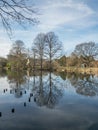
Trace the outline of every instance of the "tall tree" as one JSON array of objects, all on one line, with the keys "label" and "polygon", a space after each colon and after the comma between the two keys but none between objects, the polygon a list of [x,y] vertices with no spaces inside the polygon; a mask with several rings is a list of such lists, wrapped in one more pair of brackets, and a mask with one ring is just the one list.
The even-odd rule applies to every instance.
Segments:
[{"label": "tall tree", "polygon": [[35,70],[36,63],[36,59],[37,53],[35,48],[34,47],[33,45],[32,50],[33,62],[33,70]]},{"label": "tall tree", "polygon": [[36,49],[37,55],[40,61],[40,68],[42,71],[43,67],[43,60],[44,56],[45,42],[45,34],[44,33],[40,33],[40,35],[39,33],[35,39],[33,45],[34,43],[34,48]]},{"label": "tall tree", "polygon": [[25,63],[23,63],[27,61],[26,60],[27,56],[25,46],[23,42],[24,41],[18,40],[16,41],[15,42],[12,46],[12,50],[11,48],[10,52],[8,56],[8,60],[10,64],[11,61],[12,65],[11,63],[12,67],[13,67],[17,69],[21,69],[25,67]]},{"label": "tall tree", "polygon": [[84,63],[89,67],[91,62],[94,61],[94,57],[95,59],[97,55],[98,57],[98,46],[93,42],[90,42],[86,43],[82,43],[76,46],[74,52],[73,53],[79,57],[80,59],[81,57],[82,63]]},{"label": "tall tree", "polygon": [[58,36],[56,36],[54,32],[48,32],[45,37],[46,44],[45,53],[46,56],[49,60],[49,68],[51,71],[52,67],[52,63],[53,59],[54,59],[60,56],[62,48],[62,43],[59,41]]},{"label": "tall tree", "polygon": [[15,41],[15,42],[12,46],[12,50],[11,48],[10,53],[13,55],[17,55],[18,56],[22,54],[22,55],[26,53],[23,53],[26,51],[25,48],[24,42],[20,40],[19,40]]},{"label": "tall tree", "polygon": [[34,7],[32,1],[28,0],[0,0],[0,19],[3,25],[9,34],[11,34],[12,26],[14,22],[15,24],[15,22],[23,26],[28,23],[30,24],[32,23],[34,24],[38,22],[36,18],[35,17],[36,12]]}]

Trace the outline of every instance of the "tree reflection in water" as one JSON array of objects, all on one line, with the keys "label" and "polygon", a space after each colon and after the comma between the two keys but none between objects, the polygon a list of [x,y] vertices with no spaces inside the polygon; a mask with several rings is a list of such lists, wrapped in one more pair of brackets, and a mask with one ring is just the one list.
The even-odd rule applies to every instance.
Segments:
[{"label": "tree reflection in water", "polygon": [[68,81],[69,79],[73,87],[75,87],[77,93],[82,95],[89,96],[94,96],[98,95],[98,77],[94,75],[81,74],[75,73],[69,73],[65,76],[68,78]]},{"label": "tree reflection in water", "polygon": [[26,74],[21,72],[20,74],[19,72],[13,73],[9,73],[8,76],[8,80],[10,85],[11,91],[10,89],[10,93],[13,93],[17,99],[18,98],[20,97],[24,94],[26,94],[26,90],[28,91],[29,89],[30,95],[29,93],[28,101],[31,102],[31,97],[34,96],[34,103],[35,101],[38,106],[45,106],[51,108],[53,108],[58,102],[60,98],[63,94],[63,88],[57,77],[58,76],[56,76],[52,73],[51,72],[45,73],[41,71],[36,72],[34,71],[31,73],[27,72],[27,76]]},{"label": "tree reflection in water", "polygon": [[60,83],[58,84],[57,80],[51,72],[49,72],[47,76],[43,76],[42,70],[40,73],[39,80],[37,81],[36,82],[34,78],[34,82],[33,86],[34,96],[34,100],[37,104],[37,105],[41,106],[45,106],[51,108],[53,108],[57,102],[58,102],[60,97],[61,97],[63,93],[63,88],[59,86],[61,86]]},{"label": "tree reflection in water", "polygon": [[[10,93],[14,95],[15,95],[16,98],[19,98],[26,94],[27,100],[25,97],[25,102],[24,100],[22,104],[25,108],[28,105],[27,102],[32,103],[33,100],[34,102],[35,102],[37,106],[44,106],[51,109],[55,107],[59,102],[62,97],[63,97],[64,91],[66,91],[66,89],[68,89],[70,83],[75,90],[75,92],[81,95],[88,96],[98,96],[98,77],[94,75],[90,75],[74,73],[67,73],[54,74],[50,72],[35,71],[31,72],[27,71],[26,73],[18,72],[11,73],[11,72],[7,75],[10,87]],[[16,108],[13,107],[11,110],[13,114],[15,112]],[[68,86],[64,88],[63,84],[64,82],[66,86],[67,85]],[[4,89],[5,92],[8,90]],[[2,116],[2,111],[1,114],[0,116]],[[31,98],[33,99],[32,101]],[[67,82],[68,80],[68,84]]]},{"label": "tree reflection in water", "polygon": [[[0,81],[6,81],[8,78],[7,87],[6,84],[3,87],[1,82],[1,95],[0,118],[1,123],[0,127],[2,125],[8,129],[13,129],[13,127],[10,128],[10,124],[13,126],[14,123],[15,127],[15,128],[32,129],[65,129],[79,129],[84,130],[82,129],[94,130],[98,129],[98,122],[96,122],[98,119],[98,106],[97,102],[98,98],[98,77],[94,75],[89,75],[74,73],[67,73],[54,74],[50,72],[40,72],[42,71],[30,72],[29,71],[25,73],[18,73],[20,72],[12,73],[8,73],[7,77],[3,80]],[[18,97],[23,97],[21,98],[15,99]],[[54,108],[56,108],[54,110],[50,110]],[[9,90],[9,86],[10,84],[10,88]],[[89,96],[89,98],[87,97],[85,96]],[[15,97],[12,96],[15,95]],[[94,96],[94,98],[91,97]]]},{"label": "tree reflection in water", "polygon": [[10,89],[10,93],[13,93],[17,99],[18,98],[20,97],[24,94],[22,93],[25,93],[25,88],[26,78],[25,73],[21,72],[9,72],[8,75],[7,75],[11,90]]},{"label": "tree reflection in water", "polygon": [[94,96],[98,95],[98,77],[93,75],[80,74],[76,73],[60,73],[59,75],[61,76],[62,80],[61,80],[59,76],[54,74],[50,72],[45,72],[39,71],[35,72],[34,70],[31,74],[29,71],[26,74],[21,72],[20,74],[19,72],[13,73],[9,73],[8,76],[8,80],[11,88],[10,92],[16,95],[14,96],[18,98],[20,97],[24,94],[26,94],[29,89],[30,95],[29,93],[28,101],[31,102],[31,97],[34,96],[34,103],[35,101],[38,106],[45,106],[51,108],[52,108],[57,104],[59,100],[62,97],[63,93],[63,89],[62,84],[64,81],[66,85],[67,84],[67,80],[71,83],[72,87],[74,87],[76,91],[76,93],[87,96]]}]

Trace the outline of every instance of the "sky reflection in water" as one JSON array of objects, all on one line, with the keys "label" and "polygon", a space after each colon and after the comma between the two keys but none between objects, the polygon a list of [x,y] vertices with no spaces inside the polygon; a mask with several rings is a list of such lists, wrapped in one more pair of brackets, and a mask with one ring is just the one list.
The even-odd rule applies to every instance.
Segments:
[{"label": "sky reflection in water", "polygon": [[93,75],[77,74],[70,74],[58,73],[60,74],[55,73],[55,74],[47,72],[44,73],[40,72],[33,73],[29,74],[21,73],[13,73],[9,72],[6,76],[6,74],[2,74],[0,77],[0,130],[17,130],[15,129],[22,130],[27,130],[31,129],[38,130],[98,130],[98,77]]}]

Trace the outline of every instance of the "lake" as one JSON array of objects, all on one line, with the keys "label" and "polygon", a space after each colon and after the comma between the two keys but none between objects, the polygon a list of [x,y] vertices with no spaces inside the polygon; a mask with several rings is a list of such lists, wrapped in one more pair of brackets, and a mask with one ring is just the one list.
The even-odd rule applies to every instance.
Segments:
[{"label": "lake", "polygon": [[40,72],[12,72],[8,71],[10,72],[0,72],[0,130],[98,130],[98,76],[94,75],[90,75],[73,73],[66,73],[62,72],[62,73]]}]

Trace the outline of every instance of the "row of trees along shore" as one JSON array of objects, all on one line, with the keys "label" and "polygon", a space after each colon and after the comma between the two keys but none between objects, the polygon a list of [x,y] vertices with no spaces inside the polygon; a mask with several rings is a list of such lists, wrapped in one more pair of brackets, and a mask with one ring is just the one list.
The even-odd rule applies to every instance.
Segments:
[{"label": "row of trees along shore", "polygon": [[6,59],[4,58],[0,58],[0,68],[4,68],[14,70],[25,70],[29,68],[30,69],[35,70],[55,70],[59,69],[63,67],[98,67],[98,60],[97,62],[98,56],[98,44],[96,44],[93,42],[87,42],[76,45],[75,49],[74,50],[71,54],[72,55],[68,56],[62,55],[62,43],[63,42],[59,41],[58,35],[57,37],[54,32],[49,32],[45,34],[43,33],[38,34],[34,40],[32,44],[32,47],[29,49],[26,48],[24,42],[20,40],[14,41],[16,42],[12,45],[12,49],[10,50],[8,55]]},{"label": "row of trees along shore", "polygon": [[98,66],[98,44],[96,44],[93,42],[84,42],[86,43],[82,43],[77,45],[76,46],[74,50],[71,54],[70,56],[66,57],[65,55],[63,56],[59,59],[58,58],[58,62],[60,65],[61,66],[76,68],[78,69],[79,68],[92,68],[90,67],[95,68],[97,68]]},{"label": "row of trees along shore", "polygon": [[[0,58],[0,66],[1,70],[3,68],[14,70],[18,70],[22,69],[22,70],[30,68],[31,69],[39,69],[44,70],[42,69],[51,70],[57,69],[63,67],[98,67],[98,60],[97,62],[98,56],[98,45],[93,42],[87,42],[76,45],[75,49],[70,56],[61,55],[62,49],[62,44],[57,37],[54,32],[48,32],[47,34],[43,34],[43,33],[38,34],[34,41],[32,46],[30,50],[26,49],[24,42],[20,40],[17,40],[12,46],[12,48],[9,53],[7,57],[8,58]],[[0,0],[0,17],[1,23],[7,32],[7,33],[10,37],[12,34],[13,28],[16,23],[22,26],[23,27],[30,25],[38,24],[39,22],[39,20],[37,18],[38,13],[38,9],[36,9],[33,3],[33,0],[32,2],[28,0],[12,0],[8,1],[4,0]]]},{"label": "row of trees along shore", "polygon": [[49,32],[45,34],[43,33],[38,34],[34,40],[32,45],[31,49],[26,49],[25,45],[22,40],[17,40],[12,46],[12,48],[9,53],[8,56],[7,61],[8,59],[7,68],[20,70],[21,69],[25,69],[29,68],[34,70],[37,69],[44,70],[42,69],[47,70],[52,70],[53,68],[53,62],[61,56],[62,44],[59,40],[59,39],[55,34],[54,32]]}]

